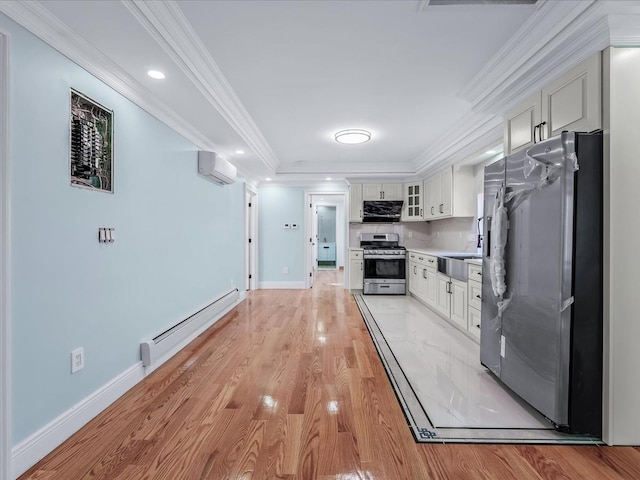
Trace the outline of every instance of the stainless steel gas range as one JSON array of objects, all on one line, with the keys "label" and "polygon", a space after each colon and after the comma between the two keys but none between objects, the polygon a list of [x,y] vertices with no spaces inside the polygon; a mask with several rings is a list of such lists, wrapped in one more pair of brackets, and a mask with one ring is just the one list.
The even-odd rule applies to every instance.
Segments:
[{"label": "stainless steel gas range", "polygon": [[398,245],[399,241],[399,235],[394,233],[381,234],[369,233],[362,233],[360,245],[363,249],[364,271],[363,294],[387,294],[404,295],[406,291],[406,249]]}]

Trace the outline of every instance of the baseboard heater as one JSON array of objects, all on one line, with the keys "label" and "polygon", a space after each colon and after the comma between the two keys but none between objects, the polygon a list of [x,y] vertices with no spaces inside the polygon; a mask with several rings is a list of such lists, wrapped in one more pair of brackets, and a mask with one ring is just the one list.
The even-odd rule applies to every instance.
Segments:
[{"label": "baseboard heater", "polygon": [[195,333],[206,328],[212,324],[237,304],[239,297],[239,293],[238,289],[233,289],[223,295],[207,306],[158,335],[151,340],[145,341],[140,344],[140,349],[143,366],[148,367],[154,365],[168,353],[187,340]]}]

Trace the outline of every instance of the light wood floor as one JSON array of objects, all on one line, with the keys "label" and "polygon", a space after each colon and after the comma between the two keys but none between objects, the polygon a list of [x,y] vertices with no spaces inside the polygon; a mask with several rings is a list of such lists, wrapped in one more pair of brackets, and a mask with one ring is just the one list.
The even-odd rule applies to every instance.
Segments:
[{"label": "light wood floor", "polygon": [[247,300],[29,471],[22,479],[152,479],[156,480],[199,479],[334,479],[338,480],[373,479],[405,480],[422,479],[640,479],[640,449],[632,448],[549,446],[449,445],[415,444],[353,299],[341,286],[342,271],[319,271],[313,290],[251,291]]}]

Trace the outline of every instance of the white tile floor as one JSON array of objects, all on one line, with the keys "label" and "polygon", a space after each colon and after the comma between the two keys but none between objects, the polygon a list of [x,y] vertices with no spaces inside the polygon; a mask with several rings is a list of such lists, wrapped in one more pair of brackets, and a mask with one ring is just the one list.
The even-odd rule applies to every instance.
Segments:
[{"label": "white tile floor", "polygon": [[512,393],[481,365],[479,359],[479,345],[428,308],[410,296],[369,296],[355,296],[401,401],[416,433],[430,441],[504,441],[580,443],[592,443],[592,439],[561,434],[539,413]]}]

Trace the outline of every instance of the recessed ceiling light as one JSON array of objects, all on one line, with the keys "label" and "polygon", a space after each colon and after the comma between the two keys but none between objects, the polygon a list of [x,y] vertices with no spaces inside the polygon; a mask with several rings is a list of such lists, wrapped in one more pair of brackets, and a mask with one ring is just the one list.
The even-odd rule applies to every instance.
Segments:
[{"label": "recessed ceiling light", "polygon": [[335,140],[340,143],[349,144],[357,144],[364,143],[370,140],[371,136],[371,133],[365,130],[359,129],[349,129],[340,131],[335,134]]},{"label": "recessed ceiling light", "polygon": [[333,179],[330,177],[326,177],[326,179],[324,180],[329,181]]},{"label": "recessed ceiling light", "polygon": [[493,150],[489,150],[484,153],[487,154],[492,155],[497,153],[497,152]]},{"label": "recessed ceiling light", "polygon": [[235,152],[236,154],[240,154],[241,155],[245,153],[244,150],[236,150]]},{"label": "recessed ceiling light", "polygon": [[160,80],[165,79],[165,75],[163,72],[155,70],[149,70],[147,73],[149,77]]},{"label": "recessed ceiling light", "polygon": [[269,176],[268,178],[267,176],[266,181],[271,181],[272,180]]}]

